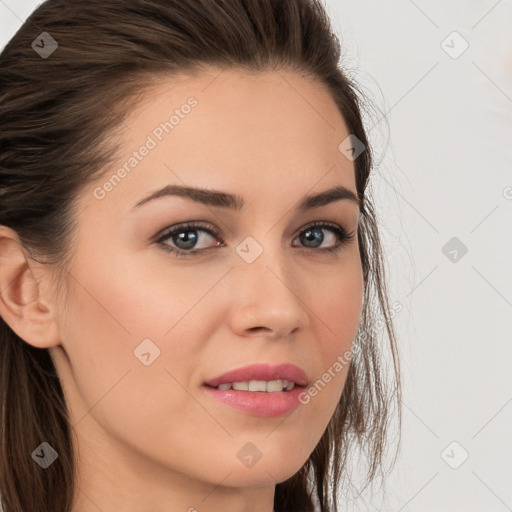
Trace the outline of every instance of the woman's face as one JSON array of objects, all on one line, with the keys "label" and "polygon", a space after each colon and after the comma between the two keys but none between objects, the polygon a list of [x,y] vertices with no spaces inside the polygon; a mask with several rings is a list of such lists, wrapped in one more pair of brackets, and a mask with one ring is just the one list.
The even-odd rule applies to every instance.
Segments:
[{"label": "woman's face", "polygon": [[[202,501],[183,498],[186,493],[203,498],[205,510],[234,487],[271,488],[299,471],[322,436],[340,398],[349,367],[335,363],[350,349],[357,332],[362,306],[363,279],[357,237],[340,242],[336,228],[352,234],[357,232],[359,208],[355,200],[340,197],[299,207],[305,198],[341,186],[356,195],[354,164],[338,147],[350,134],[333,100],[320,86],[289,72],[252,73],[221,71],[161,81],[125,121],[118,161],[105,172],[105,177],[85,188],[77,201],[78,228],[65,311],[58,318],[61,345],[50,349],[61,377],[78,443],[81,490],[100,507],[112,498],[112,490],[148,505],[148,499],[173,496],[173,504],[199,508]],[[258,363],[270,365],[293,364],[304,370],[308,381],[298,400],[296,390],[276,393],[251,391],[213,392],[204,385],[221,374]],[[195,198],[167,194],[136,205],[163,187],[187,187],[212,190],[239,197],[244,206],[198,192]],[[247,408],[236,408],[229,400],[235,395],[246,399]],[[286,399],[297,405],[291,409],[282,406]],[[307,392],[318,381],[316,394]],[[200,226],[179,227],[190,221]],[[173,248],[188,254],[175,255]]]}]

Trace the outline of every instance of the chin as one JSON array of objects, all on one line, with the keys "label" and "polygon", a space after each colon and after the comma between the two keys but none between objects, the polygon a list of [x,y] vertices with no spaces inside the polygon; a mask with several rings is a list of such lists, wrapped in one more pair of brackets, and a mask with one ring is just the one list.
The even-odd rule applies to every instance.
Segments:
[{"label": "chin", "polygon": [[262,458],[251,467],[246,467],[242,462],[237,468],[231,468],[232,473],[227,480],[229,485],[238,487],[249,486],[262,486],[275,485],[287,480],[297,473],[302,467],[304,462],[298,461],[294,464],[290,457],[281,457],[277,458],[275,454],[271,456],[267,456],[265,460]]},{"label": "chin", "polygon": [[255,465],[253,468],[240,468],[233,471],[223,484],[234,487],[261,487],[274,486],[292,477],[301,468],[289,468],[291,467],[285,468],[279,464],[277,469],[274,465],[268,464],[266,466],[262,466],[257,470]]}]

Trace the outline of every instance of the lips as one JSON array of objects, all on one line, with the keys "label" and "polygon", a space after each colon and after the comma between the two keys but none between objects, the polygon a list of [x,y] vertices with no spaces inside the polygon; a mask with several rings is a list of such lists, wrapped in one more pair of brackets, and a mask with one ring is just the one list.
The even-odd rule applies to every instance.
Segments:
[{"label": "lips", "polygon": [[295,382],[297,386],[306,386],[308,382],[308,378],[304,370],[297,366],[288,363],[275,365],[261,363],[244,367],[230,371],[205,382],[205,386],[216,387],[220,384],[255,380],[269,381],[276,380],[285,380]]}]

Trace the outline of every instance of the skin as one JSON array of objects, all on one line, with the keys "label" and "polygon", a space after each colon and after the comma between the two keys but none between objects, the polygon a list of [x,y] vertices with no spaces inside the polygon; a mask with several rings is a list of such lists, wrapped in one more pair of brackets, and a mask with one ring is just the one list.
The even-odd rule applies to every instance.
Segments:
[{"label": "skin", "polygon": [[[306,405],[278,418],[257,417],[233,409],[207,396],[201,387],[205,380],[254,362],[290,362],[303,368],[312,384],[353,344],[361,315],[363,280],[357,238],[347,242],[337,254],[323,251],[337,243],[335,233],[323,228],[324,241],[318,249],[298,237],[311,222],[333,222],[350,232],[358,229],[359,205],[346,199],[300,213],[293,208],[303,196],[341,184],[356,193],[354,166],[337,148],[350,132],[329,94],[322,86],[291,72],[250,73],[230,69],[159,81],[125,121],[118,160],[101,179],[84,189],[77,202],[78,224],[66,300],[50,283],[51,270],[29,259],[12,230],[0,228],[1,284],[0,314],[28,344],[49,349],[61,379],[72,420],[78,472],[75,512],[170,512],[179,511],[272,512],[275,486],[295,474],[311,454],[328,424],[343,391],[348,365]],[[154,128],[193,95],[199,104],[122,180],[100,201],[93,190],[102,185],[145,141]],[[168,196],[129,211],[142,198],[169,183],[209,188],[242,195],[247,205],[241,211],[202,205],[186,198]],[[163,229],[189,221],[202,221],[220,230],[218,238],[198,229],[196,249],[204,253],[180,258],[169,254],[153,240]],[[249,235],[264,249],[255,261],[247,264],[234,249]],[[145,367],[133,352],[147,337],[161,350],[160,356]],[[263,454],[260,460],[250,468],[241,463],[236,453],[249,441]],[[168,236],[165,245],[184,248]]]}]

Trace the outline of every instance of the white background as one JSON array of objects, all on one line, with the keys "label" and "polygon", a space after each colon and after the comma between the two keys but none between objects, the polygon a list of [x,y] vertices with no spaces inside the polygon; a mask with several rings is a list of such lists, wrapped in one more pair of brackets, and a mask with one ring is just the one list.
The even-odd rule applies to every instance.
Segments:
[{"label": "white background", "polygon": [[[396,317],[404,382],[402,443],[398,461],[387,482],[385,495],[363,493],[357,500],[351,499],[342,510],[406,512],[504,512],[512,509],[512,336],[512,2],[508,0],[328,0],[327,7],[343,43],[346,66],[356,73],[357,81],[380,109],[368,123],[378,162],[372,186],[385,244],[391,287],[391,302],[398,301],[404,308]],[[36,6],[38,1],[0,0],[0,47],[6,43]],[[447,258],[441,249],[454,236],[468,248],[465,255],[457,247]],[[456,470],[449,466],[459,465],[466,451],[469,457]],[[466,40],[469,46],[460,56]]]}]

